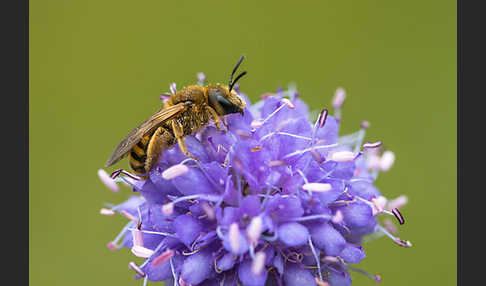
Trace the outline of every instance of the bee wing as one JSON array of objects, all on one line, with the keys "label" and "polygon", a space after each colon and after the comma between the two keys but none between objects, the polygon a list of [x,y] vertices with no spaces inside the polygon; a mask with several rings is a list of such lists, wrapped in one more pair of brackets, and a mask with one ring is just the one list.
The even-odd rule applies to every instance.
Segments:
[{"label": "bee wing", "polygon": [[144,135],[155,129],[162,123],[173,118],[180,113],[186,109],[184,103],[180,103],[166,108],[161,109],[149,118],[142,123],[130,133],[127,136],[117,147],[108,160],[104,166],[107,167],[114,164],[127,155],[134,145],[137,144]]}]

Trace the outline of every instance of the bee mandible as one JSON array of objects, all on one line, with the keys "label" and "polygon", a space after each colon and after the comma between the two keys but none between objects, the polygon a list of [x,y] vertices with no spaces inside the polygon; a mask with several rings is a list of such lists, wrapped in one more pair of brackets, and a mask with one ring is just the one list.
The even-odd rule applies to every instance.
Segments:
[{"label": "bee mandible", "polygon": [[[241,72],[233,81],[233,77],[244,58],[242,55],[232,71],[228,85],[218,84],[202,86],[196,85],[191,85],[171,95],[162,108],[132,131],[127,136],[116,148],[106,163],[105,167],[111,166],[128,155],[130,167],[136,175],[142,175],[149,172],[152,168],[161,158],[162,153],[177,143],[182,153],[196,160],[199,160],[189,152],[185,143],[184,136],[193,134],[200,130],[212,121],[220,132],[226,132],[220,128],[223,123],[227,129],[228,127],[224,119],[224,115],[235,113],[243,114],[246,103],[233,89],[236,82],[248,72]],[[147,179],[143,175],[140,179]]]}]

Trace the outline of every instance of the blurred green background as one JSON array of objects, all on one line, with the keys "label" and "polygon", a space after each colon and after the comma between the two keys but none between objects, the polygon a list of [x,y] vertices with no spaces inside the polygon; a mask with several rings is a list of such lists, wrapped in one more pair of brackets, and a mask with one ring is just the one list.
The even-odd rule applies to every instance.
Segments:
[{"label": "blurred green background", "polygon": [[[456,181],[456,1],[186,1],[147,0],[143,1],[30,1],[30,246],[30,285],[141,285],[141,281],[135,281],[126,263],[135,259],[127,248],[117,252],[108,251],[105,244],[114,238],[126,221],[121,216],[107,217],[98,214],[104,202],[118,203],[128,197],[130,190],[124,186],[119,193],[112,193],[101,184],[96,174],[118,143],[130,130],[160,107],[159,93],[168,91],[170,82],[176,82],[178,87],[196,82],[196,72],[205,72],[211,82],[226,82],[231,69],[241,54],[248,56],[242,67],[250,72],[241,82],[241,89],[255,101],[260,94],[295,81],[304,100],[315,110],[329,106],[336,87],[345,87],[348,96],[344,106],[342,131],[346,133],[356,130],[363,119],[371,122],[366,140],[380,140],[397,155],[395,164],[389,172],[380,174],[376,184],[389,199],[407,193],[410,203],[401,210],[407,223],[400,227],[400,237],[412,241],[413,247],[405,250],[384,237],[364,245],[368,256],[359,267],[383,277],[383,285],[456,285]],[[368,278],[353,272],[353,285],[375,285]],[[113,167],[128,167],[124,160]]]}]

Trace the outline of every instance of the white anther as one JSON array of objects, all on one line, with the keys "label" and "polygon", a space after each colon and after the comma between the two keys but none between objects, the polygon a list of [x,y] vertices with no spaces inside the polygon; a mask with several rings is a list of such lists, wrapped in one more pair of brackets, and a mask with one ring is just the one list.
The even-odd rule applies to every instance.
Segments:
[{"label": "white anther", "polygon": [[265,260],[266,256],[264,252],[262,251],[256,253],[251,266],[251,270],[253,274],[258,275],[262,272],[265,266]]},{"label": "white anther", "polygon": [[257,216],[252,219],[247,229],[247,235],[251,243],[256,243],[258,240],[261,234],[263,226],[263,221],[261,217],[259,216]]},{"label": "white anther", "polygon": [[313,192],[327,192],[331,190],[332,189],[332,185],[327,183],[307,183],[302,186],[302,189]]},{"label": "white anther", "polygon": [[138,257],[147,258],[151,257],[154,252],[153,250],[138,245],[134,245],[131,249],[132,253]]},{"label": "white anther", "polygon": [[115,181],[109,176],[105,170],[101,169],[98,170],[98,175],[100,179],[103,183],[106,186],[111,190],[114,192],[118,192],[119,190],[119,188]]},{"label": "white anther", "polygon": [[395,160],[395,156],[393,152],[391,151],[385,151],[382,155],[380,161],[380,169],[383,171],[388,171],[392,166]]},{"label": "white anther", "polygon": [[170,167],[163,171],[162,176],[165,180],[169,180],[182,175],[188,172],[190,170],[189,169],[186,165],[182,164],[177,164],[175,165]]}]

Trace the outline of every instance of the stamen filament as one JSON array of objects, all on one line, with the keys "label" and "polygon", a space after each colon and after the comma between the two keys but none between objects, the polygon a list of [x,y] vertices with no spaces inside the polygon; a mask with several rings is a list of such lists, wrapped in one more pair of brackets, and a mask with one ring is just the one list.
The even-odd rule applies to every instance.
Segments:
[{"label": "stamen filament", "polygon": [[346,266],[347,269],[357,272],[361,274],[363,274],[376,282],[376,283],[380,283],[381,281],[381,276],[379,275],[372,275],[365,271],[361,269],[357,268],[354,267],[348,264]]},{"label": "stamen filament", "polygon": [[309,237],[308,242],[311,249],[313,255],[316,261],[319,275],[319,277],[321,281],[323,280],[321,271],[320,260],[318,255],[312,243],[311,237]]},{"label": "stamen filament", "polygon": [[300,217],[292,219],[292,221],[300,222],[303,221],[307,221],[317,219],[333,220],[333,216],[325,214],[318,214],[320,215],[315,215]]},{"label": "stamen filament", "polygon": [[178,237],[174,234],[164,232],[160,232],[144,230],[139,230],[135,228],[129,228],[126,230],[137,231],[144,233],[151,234],[155,234],[165,236],[174,237]]},{"label": "stamen filament", "polygon": [[310,151],[313,149],[326,149],[336,147],[339,145],[336,143],[333,144],[327,145],[319,145],[308,148],[301,150],[296,151],[288,154],[283,157],[283,159],[286,159],[296,155],[300,155]]}]

